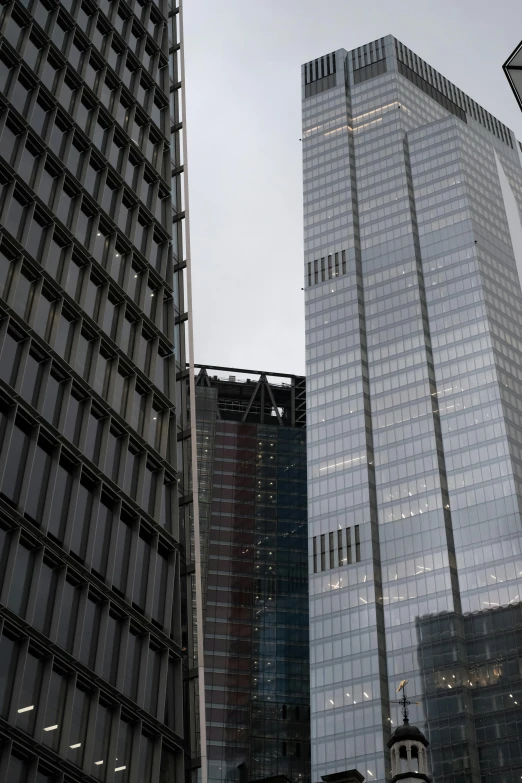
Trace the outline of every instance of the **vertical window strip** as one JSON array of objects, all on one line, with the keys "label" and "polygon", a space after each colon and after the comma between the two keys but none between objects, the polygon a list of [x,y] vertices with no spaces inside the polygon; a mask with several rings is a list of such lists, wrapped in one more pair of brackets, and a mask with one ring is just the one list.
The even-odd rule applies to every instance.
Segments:
[{"label": "vertical window strip", "polygon": [[355,548],[356,562],[359,562],[361,560],[360,549],[360,544],[359,525],[355,525],[354,529],[355,537]]},{"label": "vertical window strip", "polygon": [[323,256],[321,259],[321,282],[324,282],[325,280],[325,259]]},{"label": "vertical window strip", "polygon": [[335,254],[335,277],[338,277],[339,275],[339,254],[337,251]]},{"label": "vertical window strip", "polygon": [[351,564],[352,562],[352,556],[351,537],[351,533],[350,528],[346,528],[346,535],[347,557],[347,564]]},{"label": "vertical window strip", "polygon": [[332,254],[328,255],[328,279],[332,279]]},{"label": "vertical window strip", "polygon": [[312,266],[311,262],[308,262],[308,266],[307,270],[308,276],[308,286],[311,286],[312,284]]},{"label": "vertical window strip", "polygon": [[321,568],[319,569],[322,571],[326,570],[325,546],[325,534],[321,534],[320,541],[321,550],[320,557],[321,557],[320,564]]},{"label": "vertical window strip", "polygon": [[334,558],[334,533],[330,531],[329,536],[329,543],[330,557],[329,555],[330,568],[334,568],[335,567]]},{"label": "vertical window strip", "polygon": [[338,555],[338,563],[339,567],[344,564],[343,547],[342,533],[342,529],[338,529],[337,533]]},{"label": "vertical window strip", "polygon": [[313,572],[317,574],[317,538],[315,535],[313,538]]},{"label": "vertical window strip", "polygon": [[343,275],[346,274],[346,251],[344,250],[342,250],[342,273]]},{"label": "vertical window strip", "polygon": [[314,260],[314,283],[318,283],[318,259]]}]

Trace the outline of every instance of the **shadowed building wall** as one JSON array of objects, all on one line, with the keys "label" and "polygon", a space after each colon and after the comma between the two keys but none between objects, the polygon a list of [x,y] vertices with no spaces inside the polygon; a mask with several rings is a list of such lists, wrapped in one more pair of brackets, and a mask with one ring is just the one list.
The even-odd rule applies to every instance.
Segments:
[{"label": "shadowed building wall", "polygon": [[239,380],[234,370],[202,368],[196,385],[200,514],[203,544],[205,632],[205,669],[210,781],[243,781],[284,774],[293,782],[310,780],[309,749],[308,620],[307,603],[306,530],[307,524],[305,455],[304,378],[269,376],[251,373]]}]

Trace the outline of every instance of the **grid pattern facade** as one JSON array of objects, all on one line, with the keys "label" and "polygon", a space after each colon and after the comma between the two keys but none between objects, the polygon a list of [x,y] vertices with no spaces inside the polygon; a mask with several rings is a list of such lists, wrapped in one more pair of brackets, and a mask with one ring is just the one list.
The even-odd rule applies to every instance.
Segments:
[{"label": "grid pattern facade", "polygon": [[171,2],[15,0],[2,5],[0,25],[0,779],[16,783],[68,783],[85,780],[128,783],[189,780],[196,763],[191,590],[185,585],[191,533],[185,340],[186,321],[183,268],[179,92],[180,88],[178,8]]},{"label": "grid pattern facade", "polygon": [[[208,378],[196,386],[200,512],[203,545],[205,635],[204,639],[209,778],[214,783],[229,781],[245,782],[283,774],[294,782],[310,783],[308,652],[308,593],[306,520],[305,427],[278,423],[272,412],[273,425],[260,423],[265,404],[255,414],[249,406],[249,421],[241,422],[257,382]],[[280,415],[283,422],[292,419],[292,386],[270,385],[281,406]],[[230,404],[235,393],[238,405],[235,411]]]},{"label": "grid pattern facade", "polygon": [[[514,249],[522,211],[522,168],[514,134],[391,36],[352,51],[336,51],[337,85],[307,99],[303,68],[303,139],[306,289],[312,777],[358,767],[367,780],[384,781],[390,774],[386,741],[401,718],[393,701],[398,681],[409,678],[410,718],[427,735],[434,781],[516,781],[522,773],[517,732],[518,704],[511,703],[507,720],[493,691],[472,697],[470,679],[459,675],[453,649],[465,660],[468,617],[498,606],[518,606],[522,594],[518,561],[522,545],[520,510],[520,410],[522,369],[520,260]],[[314,541],[359,525],[361,562],[314,574]],[[346,273],[332,274],[310,284],[308,264],[346,253]],[[425,618],[440,617],[441,636],[418,637]],[[491,731],[479,734],[480,710],[488,712]],[[497,751],[494,743],[510,731],[509,753]],[[516,638],[516,614],[505,611],[511,637]],[[441,762],[451,757],[451,770]]]}]

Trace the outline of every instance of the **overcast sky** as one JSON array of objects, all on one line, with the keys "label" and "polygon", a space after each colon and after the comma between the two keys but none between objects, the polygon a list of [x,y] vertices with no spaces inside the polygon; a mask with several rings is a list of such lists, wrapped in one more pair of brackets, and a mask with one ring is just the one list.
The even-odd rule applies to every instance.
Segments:
[{"label": "overcast sky", "polygon": [[391,33],[509,127],[522,139],[522,115],[503,73],[502,64],[522,38],[522,0],[265,0],[185,0],[186,73],[194,317],[196,362],[251,369],[295,373],[304,373],[303,261],[302,222],[300,65],[339,48],[351,49]]}]

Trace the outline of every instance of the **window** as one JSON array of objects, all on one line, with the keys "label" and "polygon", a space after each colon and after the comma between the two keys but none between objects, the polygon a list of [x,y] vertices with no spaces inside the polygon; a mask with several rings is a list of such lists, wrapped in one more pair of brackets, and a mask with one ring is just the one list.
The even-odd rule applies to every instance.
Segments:
[{"label": "window", "polygon": [[90,775],[100,780],[104,781],[108,762],[108,752],[110,736],[112,716],[110,709],[100,702],[97,707],[96,720],[93,749],[93,764]]},{"label": "window", "polygon": [[23,515],[40,525],[42,517],[44,504],[48,486],[51,463],[51,445],[41,440],[36,446],[34,454],[28,491]]},{"label": "window", "polygon": [[121,634],[121,618],[115,614],[109,613],[107,620],[106,639],[102,675],[105,679],[115,685],[117,673],[120,648]]},{"label": "window", "polygon": [[72,651],[77,619],[80,594],[80,587],[68,579],[64,581],[57,636],[57,644],[70,652]]},{"label": "window", "polygon": [[151,413],[148,443],[155,449],[159,451],[161,448],[162,415],[159,403],[153,402]]},{"label": "window", "polygon": [[67,687],[67,674],[54,667],[51,672],[44,722],[43,731],[41,741],[45,744],[49,746],[54,750],[58,749],[59,741],[63,727],[64,712]]},{"label": "window", "polygon": [[140,214],[136,222],[134,238],[133,242],[140,252],[145,253],[148,230],[148,225],[147,220],[145,215]]},{"label": "window", "polygon": [[64,310],[63,309],[58,325],[58,327],[55,338],[54,350],[63,358],[68,362],[73,339],[75,324],[75,315]]},{"label": "window", "polygon": [[17,548],[14,568],[7,603],[8,607],[17,614],[24,618],[27,605],[34,563],[34,553],[30,548],[21,542],[19,542]]},{"label": "window", "polygon": [[167,531],[176,531],[177,521],[176,508],[176,504],[173,503],[173,499],[176,495],[177,489],[177,484],[170,477],[166,476],[163,488],[163,495],[162,499],[160,523]]},{"label": "window", "polygon": [[93,408],[89,413],[85,445],[84,450],[85,455],[93,462],[98,463],[99,455],[103,432],[105,417],[104,413]]},{"label": "window", "polygon": [[26,213],[26,208],[28,203],[25,196],[20,192],[15,189],[15,194],[11,200],[5,223],[5,227],[15,239],[20,239],[23,230]]},{"label": "window", "polygon": [[78,765],[81,766],[83,759],[86,732],[89,708],[89,694],[76,686],[69,730],[69,738],[67,755],[69,760]]},{"label": "window", "polygon": [[0,297],[6,298],[9,286],[12,261],[13,260],[10,254],[5,247],[0,247]]},{"label": "window", "polygon": [[63,434],[68,440],[77,445],[78,443],[83,415],[83,408],[81,392],[73,390],[69,397],[65,422],[64,430]]},{"label": "window", "polygon": [[147,285],[145,291],[145,298],[143,308],[147,316],[153,320],[157,303],[159,299],[159,294],[161,293],[161,289],[157,287],[153,280],[150,280]]},{"label": "window", "polygon": [[104,168],[103,164],[96,156],[91,154],[91,157],[88,165],[86,169],[85,180],[84,184],[87,191],[95,198],[98,186],[100,177],[100,171]]},{"label": "window", "polygon": [[141,455],[136,447],[131,445],[128,450],[123,483],[123,489],[128,495],[134,499],[136,499],[138,479]]},{"label": "window", "polygon": [[102,328],[111,339],[114,339],[117,326],[117,316],[118,312],[117,307],[119,303],[114,294],[110,293],[109,292],[105,305],[103,316]]},{"label": "window", "polygon": [[93,387],[102,397],[106,397],[111,371],[111,362],[112,358],[103,347],[101,347],[98,355],[95,374],[92,383]]},{"label": "window", "polygon": [[159,688],[161,665],[162,651],[151,644],[148,651],[147,662],[147,676],[145,694],[145,709],[153,715],[157,716]]},{"label": "window", "polygon": [[96,572],[101,578],[105,578],[113,516],[112,502],[109,498],[105,497],[100,502],[96,527],[94,547],[92,558],[92,570]]},{"label": "window", "polygon": [[117,481],[118,477],[121,454],[123,434],[116,427],[111,427],[108,436],[105,451],[105,471],[110,478],[114,481]]},{"label": "window", "polygon": [[54,92],[57,73],[61,66],[60,61],[55,58],[51,51],[49,51],[40,75],[40,79],[50,92]]},{"label": "window", "polygon": [[74,205],[74,200],[77,195],[77,192],[71,183],[64,183],[56,211],[56,215],[60,221],[70,228],[73,215]]},{"label": "window", "polygon": [[25,246],[28,253],[36,260],[40,263],[43,247],[43,243],[45,238],[46,230],[49,224],[47,218],[42,214],[35,212],[26,238]]},{"label": "window", "polygon": [[42,171],[38,190],[38,194],[41,200],[48,206],[52,208],[56,188],[56,184],[59,174],[51,165],[46,165]]},{"label": "window", "polygon": [[156,565],[154,579],[154,595],[152,611],[152,618],[154,623],[161,627],[164,625],[167,589],[168,577],[168,561],[169,555],[167,551],[159,546],[156,558]]},{"label": "window", "polygon": [[111,120],[106,118],[102,115],[100,115],[93,130],[93,141],[96,147],[104,154],[108,134],[108,130],[111,124]]},{"label": "window", "polygon": [[73,367],[80,376],[86,379],[89,377],[94,343],[93,335],[84,329],[79,335],[75,354]]},{"label": "window", "polygon": [[151,549],[148,537],[144,531],[140,531],[138,541],[133,590],[133,603],[143,611],[145,608]]},{"label": "window", "polygon": [[125,170],[125,180],[129,186],[133,189],[135,189],[137,184],[137,179],[141,162],[139,155],[133,150],[130,150],[129,156]]},{"label": "window", "polygon": [[169,396],[169,354],[167,350],[160,345],[158,349],[158,354],[156,359],[155,372],[155,385],[167,396]]},{"label": "window", "polygon": [[[117,751],[117,763],[114,772],[125,773],[121,778],[121,783],[128,783],[128,773],[130,770],[130,764],[132,745],[133,726],[127,721],[120,718],[119,725]],[[174,775],[170,781],[175,781]],[[119,781],[120,777],[115,778]]]},{"label": "window", "polygon": [[87,283],[87,289],[85,294],[84,309],[90,317],[96,320],[98,311],[103,282],[103,280],[99,279],[92,271]]},{"label": "window", "polygon": [[100,219],[97,232],[93,232],[93,239],[91,252],[94,257],[102,266],[106,266],[112,241],[112,229],[106,225],[104,221]]},{"label": "window", "polygon": [[42,49],[42,43],[37,35],[33,32],[28,40],[27,40],[23,54],[24,61],[32,71],[37,71],[37,65]]},{"label": "window", "polygon": [[47,342],[49,339],[50,315],[55,297],[54,292],[43,288],[38,299],[37,309],[34,320],[33,327],[34,331]]},{"label": "window", "polygon": [[82,141],[79,136],[75,134],[75,136],[69,150],[67,165],[69,169],[78,179],[82,180],[82,174],[83,166],[86,156],[86,152],[87,148]]},{"label": "window", "polygon": [[91,226],[94,213],[86,200],[83,200],[81,208],[77,215],[76,227],[74,232],[77,240],[81,245],[87,248],[89,243],[89,239],[91,234]]},{"label": "window", "polygon": [[[59,157],[61,157],[63,153],[65,144],[66,136],[70,128],[69,123],[62,117],[58,114],[53,125],[48,143],[55,154]],[[59,217],[63,222],[67,222],[66,218],[59,212]]]},{"label": "window", "polygon": [[36,651],[32,651],[30,647],[24,665],[22,684],[16,721],[17,727],[29,733],[33,733],[36,717],[36,713],[39,702],[41,685],[43,673],[43,660]]},{"label": "window", "polygon": [[74,465],[63,455],[57,468],[56,477],[53,492],[51,510],[49,516],[47,533],[59,541],[63,542],[68,513],[70,505],[71,495],[73,483],[73,475]]},{"label": "window", "polygon": [[86,134],[90,134],[91,124],[95,114],[94,112],[95,104],[86,92],[85,92],[82,97],[81,101],[76,105],[76,122],[79,126]]},{"label": "window", "polygon": [[128,390],[130,375],[128,375],[123,367],[120,367],[115,377],[114,385],[112,406],[113,406],[115,410],[123,416],[125,416]]},{"label": "window", "polygon": [[53,426],[57,427],[59,422],[64,392],[64,379],[59,375],[57,371],[52,370],[48,378],[44,397],[42,405],[42,414]]},{"label": "window", "polygon": [[14,85],[11,95],[11,101],[13,106],[17,107],[18,111],[25,116],[29,107],[30,99],[30,95],[35,85],[32,79],[25,74],[24,71],[20,71],[17,80]]},{"label": "window", "polygon": [[126,145],[126,139],[119,134],[120,133],[115,133],[110,149],[108,151],[108,156],[111,163],[115,169],[119,171],[121,164],[123,156],[123,151]]},{"label": "window", "polygon": [[59,572],[54,564],[44,559],[41,566],[36,597],[36,601],[33,621],[33,625],[48,637],[50,630],[56,592],[57,581]]},{"label": "window", "polygon": [[12,307],[23,319],[27,319],[31,308],[34,291],[34,280],[28,277],[29,273],[28,270],[24,270],[19,276],[17,281],[14,295],[12,301]]},{"label": "window", "polygon": [[130,272],[129,278],[126,287],[127,292],[130,298],[137,302],[139,301],[141,285],[143,278],[143,270],[133,261]]},{"label": "window", "polygon": [[23,18],[18,18],[16,6],[12,11],[11,15],[4,33],[5,37],[14,48],[17,48],[24,23]]},{"label": "window", "polygon": [[45,259],[45,268],[52,278],[58,282],[60,282],[62,270],[67,248],[69,244],[68,240],[60,234],[60,232],[55,228],[47,255]]},{"label": "window", "polygon": [[132,408],[130,412],[130,421],[131,425],[139,434],[143,433],[144,424],[148,398],[148,390],[145,388],[137,385],[133,397]]},{"label": "window", "polygon": [[71,541],[71,553],[77,556],[82,562],[85,558],[85,553],[94,499],[94,484],[86,477],[82,477],[78,490],[78,494],[76,504],[74,509],[73,526]]},{"label": "window", "polygon": [[359,525],[355,525],[354,527],[355,549],[356,558],[356,562],[359,562],[361,559],[360,538],[359,531]]},{"label": "window", "polygon": [[15,423],[12,431],[2,484],[2,494],[15,505],[17,505],[24,474],[25,465],[27,458],[30,438],[28,425],[24,422],[20,420]]},{"label": "window", "polygon": [[4,158],[8,163],[13,164],[15,155],[20,138],[21,130],[14,122],[13,120],[7,119],[1,138],[2,149]]},{"label": "window", "polygon": [[138,632],[131,627],[128,635],[124,682],[123,691],[128,697],[135,701],[137,700],[137,696],[139,680],[141,645],[142,640]]},{"label": "window", "polygon": [[138,778],[141,780],[150,780],[152,773],[152,763],[154,747],[154,738],[142,733],[140,741],[140,746],[138,770],[139,770]]},{"label": "window", "polygon": [[90,594],[86,603],[85,614],[83,621],[82,637],[79,656],[81,661],[91,669],[94,669],[101,617],[102,603],[92,594]]},{"label": "window", "polygon": [[151,461],[147,461],[144,472],[143,487],[142,496],[140,504],[147,513],[155,518],[157,490],[161,480],[161,471],[157,465]]},{"label": "window", "polygon": [[6,333],[3,344],[0,359],[0,378],[13,387],[19,368],[21,353],[23,345],[22,338],[17,332],[11,330]]},{"label": "window", "polygon": [[27,783],[27,779],[29,767],[29,761],[11,753],[8,763],[8,773],[9,783]]},{"label": "window", "polygon": [[3,718],[7,718],[8,716],[18,657],[18,645],[16,641],[3,633],[0,640],[0,713]]},{"label": "window", "polygon": [[125,595],[127,582],[128,569],[130,558],[132,538],[132,521],[130,517],[122,515],[118,521],[116,551],[114,561],[114,567],[112,580],[113,588],[117,590],[120,594]]}]

